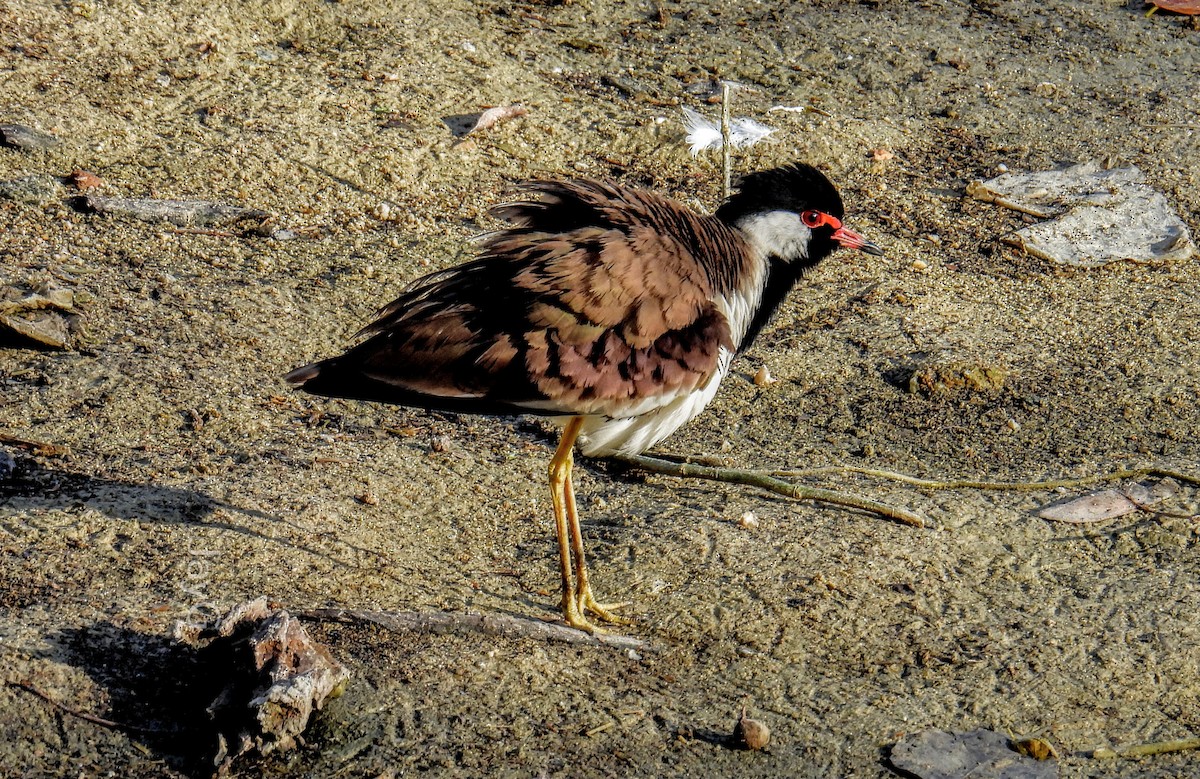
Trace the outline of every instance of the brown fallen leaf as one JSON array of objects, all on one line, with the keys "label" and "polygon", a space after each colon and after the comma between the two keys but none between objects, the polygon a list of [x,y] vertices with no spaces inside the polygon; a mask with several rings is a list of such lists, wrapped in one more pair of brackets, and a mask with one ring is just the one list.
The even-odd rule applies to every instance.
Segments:
[{"label": "brown fallen leaf", "polygon": [[1164,479],[1152,485],[1133,484],[1123,489],[1112,488],[1082,496],[1052,503],[1037,509],[1033,514],[1045,519],[1076,524],[1085,524],[1103,521],[1126,515],[1141,509],[1149,508],[1175,495],[1179,490],[1179,483],[1172,479]]},{"label": "brown fallen leaf", "polygon": [[1152,4],[1158,9],[1166,10],[1181,14],[1190,15],[1200,14],[1200,0],[1152,0]]}]

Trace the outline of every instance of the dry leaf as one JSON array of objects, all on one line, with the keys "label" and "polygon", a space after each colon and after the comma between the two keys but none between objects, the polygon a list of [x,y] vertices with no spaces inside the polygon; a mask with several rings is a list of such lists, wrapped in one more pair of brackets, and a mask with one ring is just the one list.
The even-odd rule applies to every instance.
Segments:
[{"label": "dry leaf", "polygon": [[1076,524],[1084,524],[1098,522],[1119,517],[1160,503],[1178,492],[1180,486],[1174,479],[1165,479],[1150,486],[1135,483],[1124,489],[1109,489],[1070,499],[1053,503],[1035,510],[1035,515],[1045,519]]},{"label": "dry leaf", "polygon": [[1058,754],[1053,745],[1043,739],[1033,737],[1020,739],[1014,742],[1015,749],[1021,754],[1039,761],[1043,761],[1051,759],[1058,759]]},{"label": "dry leaf", "polygon": [[486,130],[498,124],[527,114],[527,110],[520,103],[507,106],[501,106],[490,108],[481,113],[473,126],[467,131],[467,135]]},{"label": "dry leaf", "polygon": [[1193,15],[1200,14],[1200,0],[1152,0],[1152,4],[1160,9],[1166,10],[1181,14]]}]

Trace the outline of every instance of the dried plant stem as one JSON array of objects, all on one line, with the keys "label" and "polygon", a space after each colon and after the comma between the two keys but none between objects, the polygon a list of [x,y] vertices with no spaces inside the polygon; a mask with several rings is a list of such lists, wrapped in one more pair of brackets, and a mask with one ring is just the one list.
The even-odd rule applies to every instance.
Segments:
[{"label": "dried plant stem", "polygon": [[962,489],[1017,491],[1032,491],[1089,486],[1110,481],[1143,478],[1149,476],[1174,479],[1188,483],[1200,485],[1200,476],[1155,466],[1117,471],[1089,476],[1053,480],[1024,482],[960,480],[939,480],[925,479],[890,471],[849,466],[829,466],[800,470],[773,470],[764,472],[774,477],[801,478],[810,476],[855,474],[895,481],[929,490]]},{"label": "dried plant stem", "polygon": [[65,713],[88,722],[104,727],[113,729],[139,733],[155,734],[172,733],[176,731],[152,728],[113,721],[96,715],[69,707],[28,682],[18,681],[8,681],[7,686],[23,690],[40,698]]},{"label": "dried plant stem", "polygon": [[722,198],[728,198],[731,193],[732,171],[731,116],[731,97],[732,91],[731,84],[727,81],[721,81],[721,107],[722,167],[723,183]]},{"label": "dried plant stem", "polygon": [[1136,758],[1189,750],[1200,749],[1200,737],[1176,740],[1144,743],[1117,750],[1106,748],[1100,748],[1093,751],[1092,757],[1101,759],[1124,758]]},{"label": "dried plant stem", "polygon": [[599,645],[623,649],[645,649],[645,641],[620,635],[598,633],[592,634],[570,627],[534,619],[495,614],[466,614],[450,612],[419,612],[373,611],[327,608],[291,612],[302,619],[373,624],[395,631],[433,633],[478,633],[554,641],[576,644]]},{"label": "dried plant stem", "polygon": [[801,500],[810,500],[864,510],[918,528],[926,527],[926,521],[916,513],[859,496],[838,491],[802,486],[785,481],[766,471],[726,468],[682,462],[674,462],[644,455],[618,455],[612,459],[649,472],[685,478],[697,478],[756,487],[791,498]]}]

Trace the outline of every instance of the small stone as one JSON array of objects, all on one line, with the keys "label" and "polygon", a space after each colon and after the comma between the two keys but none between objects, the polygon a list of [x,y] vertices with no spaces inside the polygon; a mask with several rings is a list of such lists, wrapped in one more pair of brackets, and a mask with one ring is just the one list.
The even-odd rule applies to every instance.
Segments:
[{"label": "small stone", "polygon": [[759,521],[756,515],[753,511],[747,511],[742,514],[738,520],[738,525],[743,528],[748,529],[757,529],[759,526]]},{"label": "small stone", "polygon": [[75,188],[81,191],[85,191],[99,187],[104,183],[102,179],[95,174],[85,170],[79,169],[75,169],[67,176]]},{"label": "small stone", "polygon": [[1002,389],[1009,375],[1008,371],[996,365],[959,360],[946,360],[939,362],[928,362],[915,368],[908,380],[908,391],[913,394],[919,394],[927,396],[943,396],[957,394],[964,392],[997,392]]},{"label": "small stone", "polygon": [[0,198],[33,205],[42,205],[57,197],[60,192],[60,185],[59,180],[51,176],[42,174],[32,174],[15,179],[0,181]]},{"label": "small stone", "polygon": [[761,387],[765,387],[777,382],[779,380],[772,376],[768,367],[764,364],[758,369],[753,378],[755,385]]},{"label": "small stone", "polygon": [[765,723],[747,717],[744,707],[742,713],[735,727],[733,734],[733,740],[739,747],[753,751],[761,750],[768,745],[770,738],[770,731]]}]

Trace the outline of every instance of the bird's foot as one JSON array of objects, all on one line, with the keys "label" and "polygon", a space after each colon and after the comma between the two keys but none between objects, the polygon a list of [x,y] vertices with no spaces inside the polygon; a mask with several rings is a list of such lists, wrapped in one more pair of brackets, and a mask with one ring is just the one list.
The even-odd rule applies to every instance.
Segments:
[{"label": "bird's foot", "polygon": [[616,624],[631,624],[631,620],[615,615],[612,610],[628,605],[628,603],[599,604],[592,594],[590,586],[585,586],[577,596],[578,602],[578,610],[584,613],[590,612],[605,622]]},{"label": "bird's foot", "polygon": [[582,605],[579,599],[564,595],[561,607],[564,619],[569,626],[594,635],[602,635],[607,632],[593,624],[586,615],[586,607]]},{"label": "bird's foot", "polygon": [[634,624],[633,620],[623,617],[619,617],[612,612],[613,609],[620,609],[620,607],[629,605],[628,603],[612,604],[598,604],[590,592],[586,592],[580,600],[583,610],[592,612],[606,622],[610,622],[615,625],[625,625]]},{"label": "bird's foot", "polygon": [[592,623],[588,616],[589,612],[607,623],[620,624],[631,624],[630,620],[622,618],[614,614],[611,610],[626,605],[625,603],[603,605],[598,603],[592,595],[590,588],[572,598],[564,597],[562,607],[564,618],[568,625],[594,635],[605,635],[608,631]]}]

